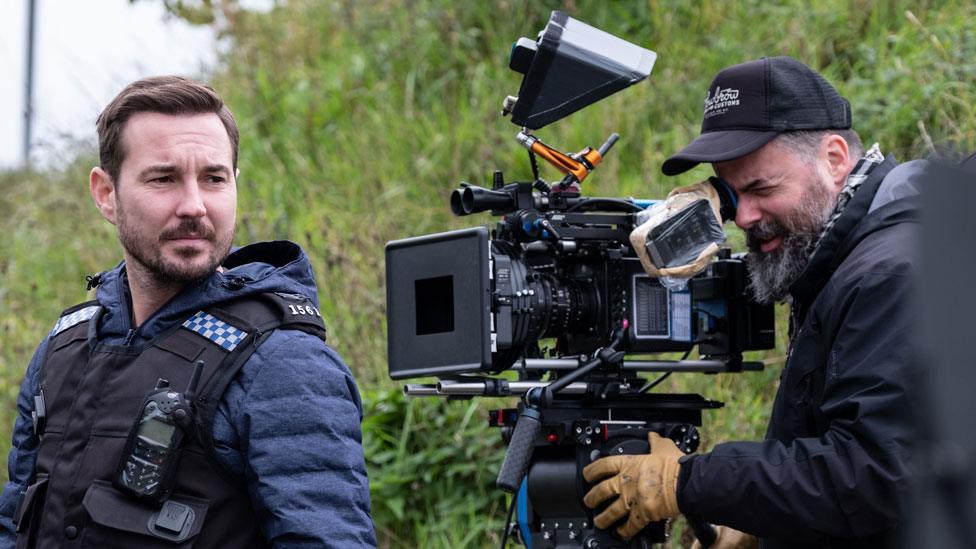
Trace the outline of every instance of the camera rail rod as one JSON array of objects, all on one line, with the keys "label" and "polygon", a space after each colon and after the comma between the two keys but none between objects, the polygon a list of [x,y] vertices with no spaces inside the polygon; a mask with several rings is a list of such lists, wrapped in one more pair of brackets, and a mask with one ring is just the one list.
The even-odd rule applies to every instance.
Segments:
[{"label": "camera rail rod", "polygon": [[[621,370],[627,371],[652,372],[721,373],[743,371],[762,371],[765,363],[758,361],[749,361],[741,362],[741,367],[734,366],[728,361],[714,359],[714,360],[643,361],[639,360],[623,361],[620,366]],[[517,371],[556,370],[570,370],[578,368],[583,363],[579,360],[572,358],[558,358],[556,359],[526,359],[512,365],[511,369]]]},{"label": "camera rail rod", "polygon": [[[552,382],[544,381],[510,381],[502,379],[485,377],[481,378],[473,377],[462,380],[442,380],[434,384],[408,384],[403,387],[404,395],[412,397],[490,396],[502,397],[523,395],[531,390],[547,386]],[[625,371],[654,372],[721,373],[737,371],[726,362],[718,360],[681,360],[679,361],[623,361],[621,369]],[[570,370],[579,367],[580,363],[577,359],[565,358],[561,359],[529,359],[515,364],[512,369],[524,371],[545,370]],[[574,382],[559,390],[565,394],[585,394],[588,389],[588,382]],[[756,361],[750,361],[741,363],[743,371],[763,371],[764,363]]]},{"label": "camera rail rod", "polygon": [[[433,396],[440,397],[463,396],[520,396],[526,394],[530,390],[547,386],[551,382],[543,381],[512,381],[490,378],[485,378],[478,380],[455,382],[442,381],[435,384],[411,384],[405,385],[403,391],[406,396],[417,397],[426,397]],[[574,382],[562,389],[559,393],[566,394],[585,394],[588,389],[588,384],[584,382]]]}]

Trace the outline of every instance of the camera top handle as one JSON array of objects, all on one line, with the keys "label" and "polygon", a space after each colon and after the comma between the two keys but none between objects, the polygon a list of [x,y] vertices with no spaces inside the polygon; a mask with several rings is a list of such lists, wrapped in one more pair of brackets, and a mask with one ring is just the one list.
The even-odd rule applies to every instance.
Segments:
[{"label": "camera top handle", "polygon": [[523,132],[517,133],[516,140],[528,149],[534,164],[534,155],[540,156],[564,174],[563,178],[552,190],[556,192],[568,190],[579,192],[581,183],[602,161],[604,157],[619,139],[619,134],[613,132],[604,143],[596,151],[590,146],[574,154],[565,154],[546,144],[523,128]]}]

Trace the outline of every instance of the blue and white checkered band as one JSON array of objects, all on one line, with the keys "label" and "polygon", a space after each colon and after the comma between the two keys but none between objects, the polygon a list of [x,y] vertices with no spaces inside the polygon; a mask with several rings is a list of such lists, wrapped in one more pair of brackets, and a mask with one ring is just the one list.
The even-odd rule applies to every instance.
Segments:
[{"label": "blue and white checkered band", "polygon": [[215,343],[228,351],[233,351],[243,339],[249,334],[203,311],[199,311],[193,316],[184,322],[182,326]]},{"label": "blue and white checkered band", "polygon": [[100,309],[100,305],[93,305],[75,311],[60,318],[52,330],[50,336],[54,336],[80,323],[91,319],[96,313]]}]

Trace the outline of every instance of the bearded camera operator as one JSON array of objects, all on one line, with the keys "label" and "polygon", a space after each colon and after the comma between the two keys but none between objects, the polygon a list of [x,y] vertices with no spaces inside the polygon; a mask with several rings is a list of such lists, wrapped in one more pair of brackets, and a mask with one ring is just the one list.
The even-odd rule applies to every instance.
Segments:
[{"label": "bearded camera operator", "polygon": [[718,525],[716,547],[884,547],[895,546],[904,514],[908,451],[913,436],[910,419],[915,402],[910,396],[910,300],[915,262],[917,187],[924,160],[899,164],[880,153],[877,144],[865,152],[853,127],[850,105],[821,75],[790,57],[774,57],[743,63],[720,70],[707,91],[700,137],[662,164],[664,175],[679,174],[707,162],[737,197],[736,225],[746,232],[751,292],[759,302],[790,302],[790,346],[764,441],[718,443],[707,453],[684,457],[671,441],[652,434],[650,454],[608,457],[588,465],[583,476],[594,485],[583,501],[590,507],[611,503],[595,520],[597,527],[614,528],[624,538],[632,537],[649,522],[673,518],[680,514]]}]

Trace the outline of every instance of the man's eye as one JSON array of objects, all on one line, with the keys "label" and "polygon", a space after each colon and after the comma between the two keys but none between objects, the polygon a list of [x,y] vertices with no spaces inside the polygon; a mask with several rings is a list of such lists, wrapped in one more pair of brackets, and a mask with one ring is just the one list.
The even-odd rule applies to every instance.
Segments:
[{"label": "man's eye", "polygon": [[165,175],[167,176],[162,176],[150,179],[150,182],[157,183],[169,183],[173,181],[173,177],[169,175]]},{"label": "man's eye", "polygon": [[206,177],[206,181],[208,182],[217,184],[225,182],[225,178],[221,176],[213,175],[211,175]]}]

